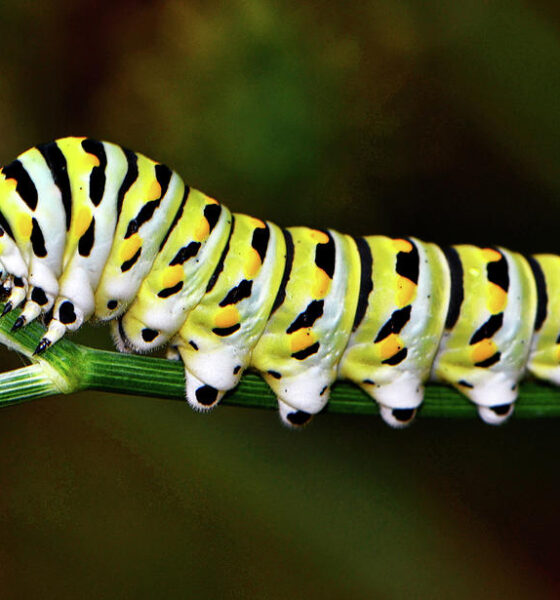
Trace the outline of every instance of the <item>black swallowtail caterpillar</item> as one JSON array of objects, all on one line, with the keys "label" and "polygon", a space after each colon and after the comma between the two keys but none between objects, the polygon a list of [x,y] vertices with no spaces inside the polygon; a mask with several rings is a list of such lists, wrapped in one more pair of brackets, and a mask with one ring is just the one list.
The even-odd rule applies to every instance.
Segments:
[{"label": "black swallowtail caterpillar", "polygon": [[23,304],[13,328],[17,329],[43,315],[47,329],[35,352],[44,352],[68,331],[76,331],[87,319],[112,320],[113,336],[120,351],[145,352],[167,344],[169,357],[184,360],[187,400],[195,409],[206,410],[217,404],[225,392],[235,387],[246,368],[257,369],[277,395],[281,420],[290,425],[302,425],[327,404],[331,386],[338,377],[353,381],[379,403],[382,417],[394,427],[410,423],[422,401],[424,382],[430,378],[453,385],[475,403],[483,420],[499,424],[511,414],[519,381],[525,373],[560,384],[560,257],[551,255],[524,256],[501,248],[464,245],[444,248],[412,238],[394,239],[382,236],[354,237],[333,231],[298,227],[283,229],[270,222],[229,211],[223,204],[188,186],[170,168],[117,145],[86,138],[68,137],[28,150],[0,171],[0,264],[6,301],[4,314]]}]

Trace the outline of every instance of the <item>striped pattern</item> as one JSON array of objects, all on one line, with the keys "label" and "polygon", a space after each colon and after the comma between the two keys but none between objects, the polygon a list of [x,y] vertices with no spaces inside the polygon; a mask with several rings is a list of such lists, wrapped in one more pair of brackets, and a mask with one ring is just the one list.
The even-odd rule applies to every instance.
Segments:
[{"label": "striped pattern", "polygon": [[18,307],[22,308],[13,328],[20,328],[42,315],[48,327],[36,350],[43,353],[67,332],[77,330],[87,319],[110,320],[116,344],[121,351],[146,352],[166,344],[170,357],[184,362],[187,401],[199,411],[216,405],[226,391],[235,387],[247,367],[259,371],[278,397],[280,416],[287,425],[302,426],[326,406],[332,385],[340,377],[354,382],[380,404],[381,416],[397,428],[411,422],[422,401],[424,383],[431,378],[454,386],[476,404],[484,421],[499,424],[511,414],[519,382],[526,372],[560,385],[560,257],[549,255],[525,257],[505,249],[464,245],[444,248],[412,238],[358,237],[301,227],[285,229],[249,216],[231,213],[223,204],[188,186],[168,167],[117,145],[85,138],[69,137],[32,148],[0,171],[0,266],[5,303],[4,314]]}]

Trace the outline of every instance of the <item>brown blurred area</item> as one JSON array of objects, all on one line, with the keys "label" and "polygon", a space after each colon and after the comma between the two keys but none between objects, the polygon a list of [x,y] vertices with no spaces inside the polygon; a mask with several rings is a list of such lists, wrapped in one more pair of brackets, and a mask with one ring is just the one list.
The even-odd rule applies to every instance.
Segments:
[{"label": "brown blurred area", "polygon": [[[173,166],[191,184],[217,197],[232,209],[287,224],[327,226],[355,234],[413,235],[438,242],[498,243],[524,252],[559,251],[556,220],[560,217],[560,12],[556,3],[385,0],[359,3],[255,0],[224,3],[193,1],[33,2],[5,0],[0,17],[0,163],[6,163],[32,145],[66,135],[86,135],[123,144]],[[300,435],[284,430],[273,413],[223,407],[209,416],[195,415],[183,403],[92,393],[43,400],[3,410],[0,415],[0,598],[557,598],[560,594],[558,531],[560,488],[556,474],[558,422],[514,420],[499,430],[474,422],[419,420],[409,431],[393,432],[373,418],[324,415]],[[75,339],[90,345],[109,346],[107,328],[84,328]],[[21,358],[2,350],[5,369],[20,366]]]}]

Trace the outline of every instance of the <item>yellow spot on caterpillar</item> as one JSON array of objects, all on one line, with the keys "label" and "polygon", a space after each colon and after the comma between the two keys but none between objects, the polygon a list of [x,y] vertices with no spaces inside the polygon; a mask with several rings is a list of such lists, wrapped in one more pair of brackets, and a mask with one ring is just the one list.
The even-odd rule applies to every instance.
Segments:
[{"label": "yellow spot on caterpillar", "polygon": [[154,179],[150,185],[147,195],[148,197],[148,201],[151,201],[156,199],[160,197],[162,192],[161,186],[160,185],[157,180]]},{"label": "yellow spot on caterpillar", "polygon": [[379,351],[381,360],[385,360],[392,357],[400,351],[404,346],[402,341],[397,334],[391,334],[386,338],[379,343]]},{"label": "yellow spot on caterpillar", "polygon": [[121,263],[130,260],[135,254],[142,244],[142,238],[138,234],[134,234],[134,235],[127,239],[123,241],[120,251],[120,257]]},{"label": "yellow spot on caterpillar", "polygon": [[76,237],[80,238],[87,230],[91,222],[91,211],[83,205],[76,217],[74,228]]},{"label": "yellow spot on caterpillar", "polygon": [[311,230],[310,232],[310,236],[312,240],[320,244],[325,244],[329,242],[329,238],[327,234],[323,232],[315,230]]},{"label": "yellow spot on caterpillar", "polygon": [[208,237],[210,231],[210,227],[208,222],[206,218],[202,217],[196,227],[194,232],[194,236],[195,240],[200,242],[204,240]]},{"label": "yellow spot on caterpillar", "polygon": [[248,279],[252,279],[255,277],[262,265],[260,256],[257,251],[253,248],[251,248],[248,254],[248,257],[244,267],[245,277]]},{"label": "yellow spot on caterpillar", "polygon": [[507,293],[502,288],[495,284],[489,281],[488,286],[488,297],[487,304],[489,311],[493,314],[497,314],[503,311],[507,303]]},{"label": "yellow spot on caterpillar", "polygon": [[416,294],[417,288],[416,284],[406,277],[398,276],[397,279],[397,288],[396,292],[395,301],[398,307],[401,308],[408,305],[413,301]]},{"label": "yellow spot on caterpillar", "polygon": [[168,266],[164,271],[162,279],[163,287],[166,288],[172,287],[178,283],[183,280],[184,274],[183,267],[180,265],[176,265],[172,266]]},{"label": "yellow spot on caterpillar", "polygon": [[407,253],[413,250],[413,245],[408,240],[402,239],[393,239],[392,242],[394,247],[397,252],[403,252]]},{"label": "yellow spot on caterpillar", "polygon": [[240,322],[240,316],[238,310],[233,306],[229,306],[221,309],[217,314],[214,319],[215,327],[220,328],[226,328],[231,327],[236,324]]},{"label": "yellow spot on caterpillar", "polygon": [[22,237],[26,238],[30,238],[32,230],[32,219],[30,215],[22,213],[18,219],[18,229]]},{"label": "yellow spot on caterpillar", "polygon": [[310,328],[305,328],[307,329],[302,329],[295,332],[290,336],[290,344],[291,352],[294,353],[298,352],[310,346],[315,342],[315,338],[312,333]]},{"label": "yellow spot on caterpillar", "polygon": [[489,262],[494,262],[499,261],[502,257],[500,253],[496,250],[491,248],[485,248],[481,250],[481,251],[485,260]]},{"label": "yellow spot on caterpillar", "polygon": [[490,339],[484,339],[472,346],[471,357],[473,363],[481,362],[489,358],[495,354],[497,350],[496,344]]},{"label": "yellow spot on caterpillar", "polygon": [[316,268],[315,273],[315,281],[312,288],[311,292],[314,299],[319,299],[324,298],[327,294],[329,290],[331,284],[331,280],[324,270],[320,268]]}]

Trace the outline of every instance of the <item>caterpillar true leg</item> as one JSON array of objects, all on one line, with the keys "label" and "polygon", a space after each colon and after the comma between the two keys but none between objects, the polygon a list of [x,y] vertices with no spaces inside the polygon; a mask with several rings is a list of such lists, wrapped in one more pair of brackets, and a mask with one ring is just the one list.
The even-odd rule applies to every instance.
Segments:
[{"label": "caterpillar true leg", "polygon": [[278,396],[281,420],[294,427],[305,424],[326,405],[332,385],[341,377],[356,383],[379,403],[382,418],[395,428],[411,423],[422,401],[424,385],[430,377],[454,386],[476,404],[483,420],[494,425],[510,417],[524,371],[560,385],[560,257],[547,255],[526,258],[501,248],[458,246],[443,249],[413,238],[393,239],[381,236],[355,237],[300,227],[286,229],[245,215],[232,214],[219,202],[188,186],[168,167],[114,144],[70,136],[29,150],[0,171],[0,279],[6,300],[4,314],[25,303],[14,328],[22,327],[42,314],[51,322],[36,351],[41,352],[89,319],[111,320],[114,339],[120,351],[145,352],[170,343],[169,357],[185,362],[187,401],[201,411],[216,405],[226,391],[236,386],[245,368],[258,370]]},{"label": "caterpillar true leg", "polygon": [[9,282],[10,288],[9,294],[6,300],[2,314],[0,316],[3,316],[21,305],[24,301],[26,297],[28,288],[27,283],[23,278],[17,277],[12,277]]}]

